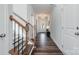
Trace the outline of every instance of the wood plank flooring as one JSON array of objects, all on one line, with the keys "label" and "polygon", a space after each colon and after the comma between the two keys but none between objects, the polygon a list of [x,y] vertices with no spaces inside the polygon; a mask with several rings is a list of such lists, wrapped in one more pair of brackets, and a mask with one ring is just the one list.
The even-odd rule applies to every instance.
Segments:
[{"label": "wood plank flooring", "polygon": [[36,47],[33,52],[32,55],[64,55],[62,53],[53,41],[53,40],[47,37],[46,34],[47,33],[38,33],[36,41]]}]

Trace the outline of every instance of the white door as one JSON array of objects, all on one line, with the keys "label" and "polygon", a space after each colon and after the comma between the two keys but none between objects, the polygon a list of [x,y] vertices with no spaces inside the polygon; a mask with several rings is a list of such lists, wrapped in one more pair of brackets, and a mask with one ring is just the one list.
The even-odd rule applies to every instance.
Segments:
[{"label": "white door", "polygon": [[9,31],[8,25],[9,23],[8,14],[9,16],[8,11],[8,5],[6,5],[0,4],[0,55],[5,55],[10,53],[8,53],[9,51],[9,41],[10,43],[8,36],[10,37],[9,34],[8,30]]},{"label": "white door", "polygon": [[79,5],[77,3],[75,6],[76,12],[75,10],[76,16],[76,28],[75,32],[76,40],[76,44],[75,48],[76,54],[78,54],[79,56]]},{"label": "white door", "polygon": [[[62,32],[63,45],[63,49],[66,55],[67,54],[77,54],[76,50],[77,46],[77,42],[79,44],[77,41],[77,38],[75,34],[77,25],[76,22],[77,22],[76,17],[76,12],[77,8],[76,10],[76,5],[71,4],[69,5],[64,5],[63,9],[64,7],[63,14],[63,18],[62,22],[63,20],[62,24],[63,22],[62,26],[63,34]],[[79,45],[78,44],[78,46],[79,46]]]}]

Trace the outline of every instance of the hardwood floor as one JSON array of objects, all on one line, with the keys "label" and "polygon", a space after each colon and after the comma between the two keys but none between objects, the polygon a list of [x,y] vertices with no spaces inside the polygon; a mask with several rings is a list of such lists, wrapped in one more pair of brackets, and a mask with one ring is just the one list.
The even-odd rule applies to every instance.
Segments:
[{"label": "hardwood floor", "polygon": [[64,55],[62,53],[53,41],[53,40],[48,38],[46,35],[46,33],[38,33],[36,43],[36,47],[33,52],[32,55]]}]

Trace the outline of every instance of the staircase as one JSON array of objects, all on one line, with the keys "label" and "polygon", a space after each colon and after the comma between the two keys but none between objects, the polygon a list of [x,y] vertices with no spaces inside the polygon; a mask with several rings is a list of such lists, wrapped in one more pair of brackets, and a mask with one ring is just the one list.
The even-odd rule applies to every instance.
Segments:
[{"label": "staircase", "polygon": [[[37,37],[37,40],[36,40],[36,47],[33,52],[32,55],[62,55],[63,54],[60,50],[52,40],[51,38],[47,38],[46,33],[39,33]],[[42,36],[42,34],[45,34]],[[44,35],[45,35],[45,36]],[[43,37],[44,36],[44,37]],[[42,37],[42,38],[41,37]],[[43,40],[43,41],[42,41]]]},{"label": "staircase", "polygon": [[[34,48],[35,40],[33,37],[33,32],[31,32],[31,36],[30,33],[29,34],[31,28],[31,31],[33,31],[34,28],[33,27],[30,23],[26,22],[26,21],[16,14],[13,15],[11,15],[10,18],[11,21],[13,26],[13,33],[12,31],[13,35],[13,39],[11,40],[13,40],[12,45],[12,47],[9,51],[10,54],[13,55],[30,55],[32,52]],[[30,40],[29,37],[32,36],[32,37]],[[30,43],[29,44],[29,42],[30,42]]]}]

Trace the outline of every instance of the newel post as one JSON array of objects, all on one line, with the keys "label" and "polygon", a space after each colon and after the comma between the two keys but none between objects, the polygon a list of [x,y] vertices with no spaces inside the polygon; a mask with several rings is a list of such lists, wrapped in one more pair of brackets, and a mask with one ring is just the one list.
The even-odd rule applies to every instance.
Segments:
[{"label": "newel post", "polygon": [[30,25],[26,24],[26,45],[28,43],[29,39],[29,26]]}]

